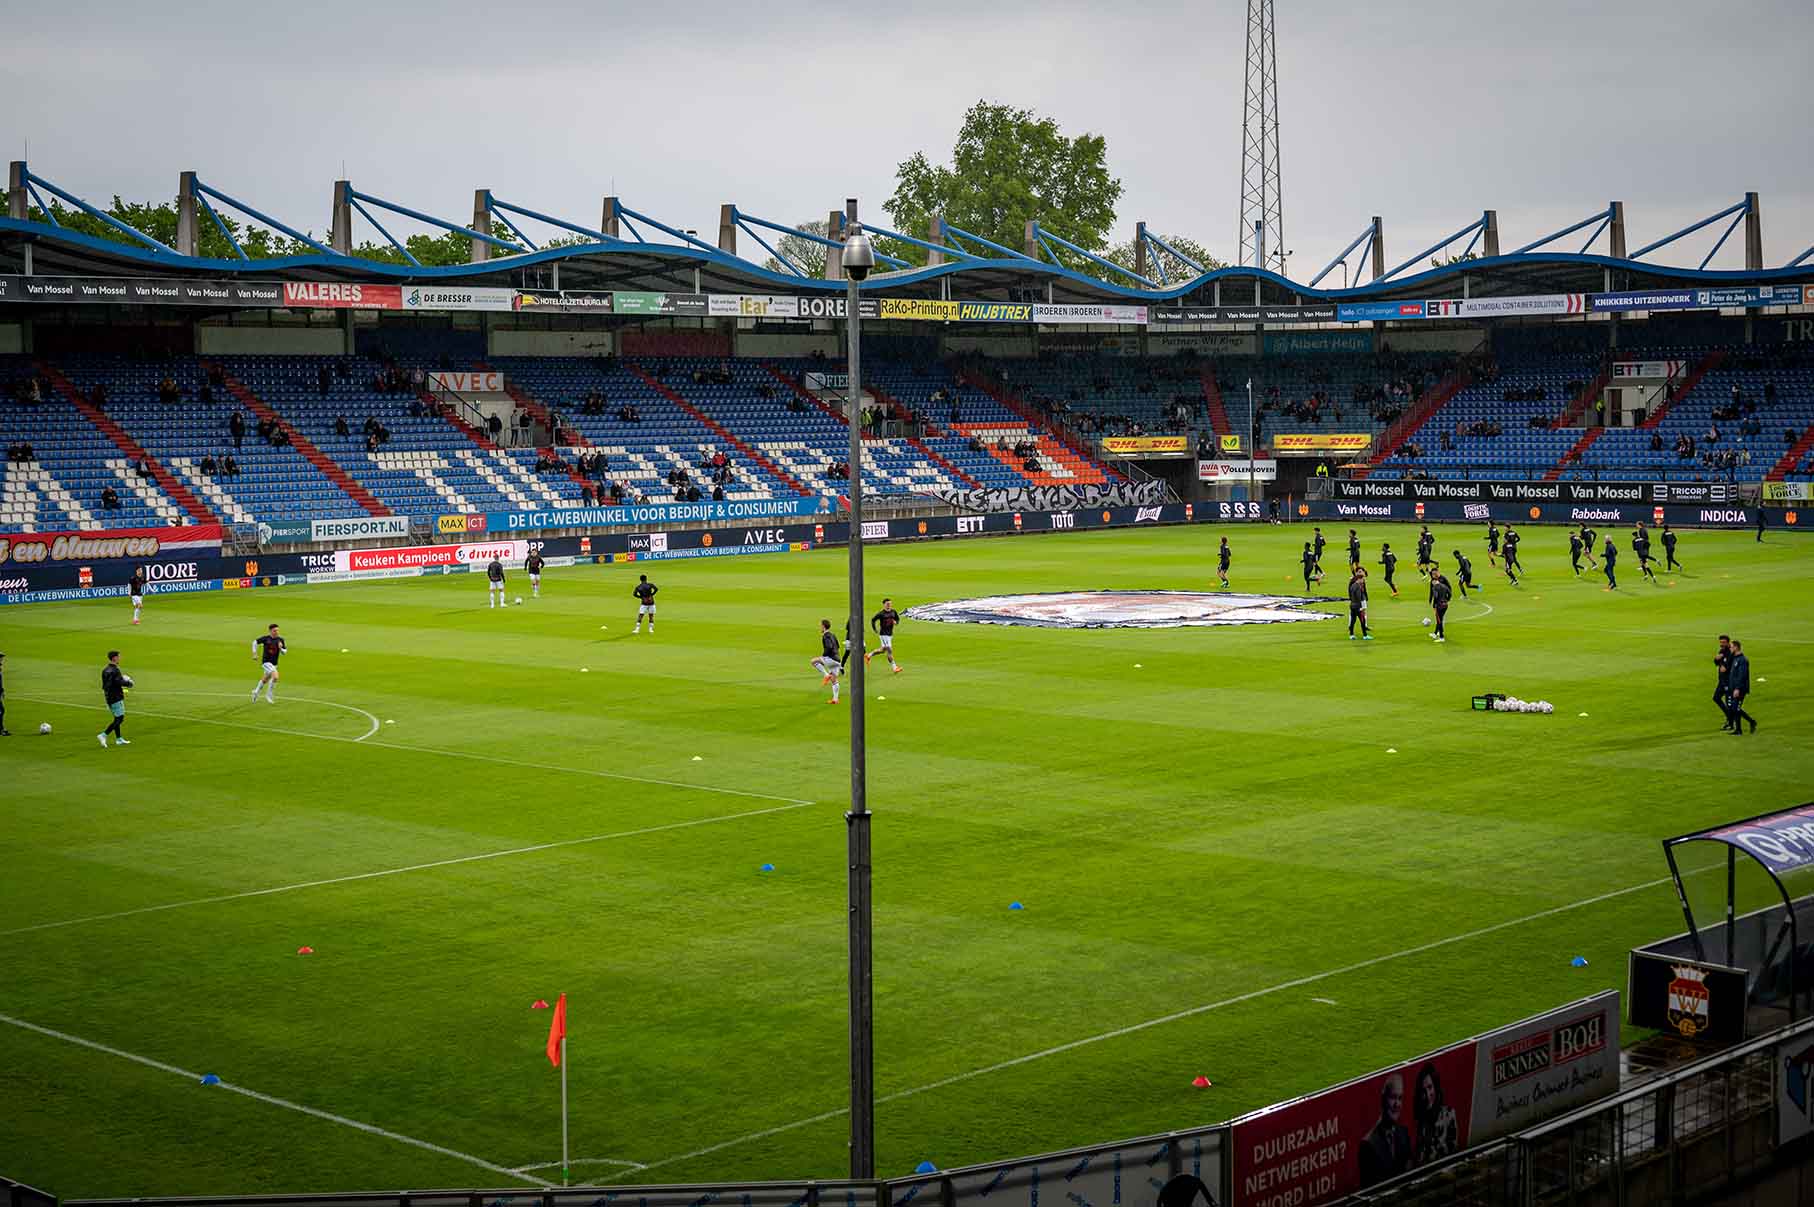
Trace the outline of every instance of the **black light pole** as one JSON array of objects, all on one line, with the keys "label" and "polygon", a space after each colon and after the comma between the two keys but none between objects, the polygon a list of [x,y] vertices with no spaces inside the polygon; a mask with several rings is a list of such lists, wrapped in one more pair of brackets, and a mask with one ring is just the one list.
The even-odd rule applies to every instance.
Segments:
[{"label": "black light pole", "polygon": [[848,546],[849,585],[847,646],[852,654],[850,670],[850,735],[851,808],[846,815],[848,845],[850,1116],[850,1167],[852,1180],[871,1180],[875,1175],[871,862],[870,814],[866,802],[866,752],[863,642],[866,631],[855,626],[864,618],[862,543],[862,453],[859,284],[874,267],[875,259],[870,240],[856,220],[856,200],[847,200],[847,233],[840,258],[847,283],[848,384],[849,498],[850,532]]}]

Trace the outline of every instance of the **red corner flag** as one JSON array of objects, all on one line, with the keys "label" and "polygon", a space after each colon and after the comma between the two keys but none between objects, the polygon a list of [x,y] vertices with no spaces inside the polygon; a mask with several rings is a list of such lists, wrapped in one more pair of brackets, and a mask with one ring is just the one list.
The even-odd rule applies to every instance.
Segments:
[{"label": "red corner flag", "polygon": [[566,1020],[567,1005],[565,995],[563,992],[557,1000],[553,1012],[546,1050],[547,1057],[552,1066],[560,1067],[562,1058],[562,1045],[567,1033]]}]

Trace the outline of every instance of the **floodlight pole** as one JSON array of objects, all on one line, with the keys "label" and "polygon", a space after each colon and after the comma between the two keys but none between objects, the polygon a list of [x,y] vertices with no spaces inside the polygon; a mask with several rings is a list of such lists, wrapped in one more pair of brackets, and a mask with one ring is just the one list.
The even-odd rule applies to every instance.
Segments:
[{"label": "floodlight pole", "polygon": [[1256,468],[1254,459],[1256,455],[1256,435],[1257,421],[1254,413],[1252,379],[1250,375],[1246,384],[1249,406],[1250,427],[1249,434],[1249,504],[1257,502],[1256,495]]},{"label": "floodlight pole", "polygon": [[846,815],[848,846],[850,1114],[850,1167],[852,1180],[872,1180],[875,1176],[871,859],[871,816],[866,805],[866,762],[864,646],[866,642],[863,567],[861,378],[860,373],[860,313],[858,279],[849,269],[851,248],[862,231],[855,223],[855,201],[849,202],[845,261],[848,351],[848,389],[847,418],[849,453],[848,623],[851,803]]}]

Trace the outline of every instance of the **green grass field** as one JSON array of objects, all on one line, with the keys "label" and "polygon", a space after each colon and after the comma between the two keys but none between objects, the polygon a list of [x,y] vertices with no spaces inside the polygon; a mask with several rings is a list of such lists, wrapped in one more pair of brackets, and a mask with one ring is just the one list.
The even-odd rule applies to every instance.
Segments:
[{"label": "green grass field", "polygon": [[[541,601],[493,613],[477,576],[155,598],[135,630],[123,601],[0,609],[10,730],[0,761],[0,1172],[71,1197],[531,1184],[559,1154],[559,1077],[541,1053],[549,1017],[530,1003],[569,994],[573,1154],[585,1179],[626,1182],[842,1175],[846,1170],[845,830],[847,722],[808,667],[819,617],[843,618],[844,552],[550,571]],[[1344,621],[1165,631],[1062,631],[907,623],[897,638],[906,673],[870,685],[880,1166],[889,1175],[1214,1122],[1622,982],[1628,946],[1682,929],[1658,839],[1810,798],[1814,548],[1789,537],[1684,533],[1685,572],[1653,588],[1626,555],[1617,595],[1570,574],[1558,529],[1526,534],[1527,585],[1513,592],[1486,562],[1479,529],[1448,528],[1437,549],[1465,548],[1487,593],[1454,606],[1446,646],[1424,636],[1420,584],[1406,557],[1398,602],[1374,579],[1375,642],[1346,642]],[[1233,537],[1235,590],[1292,592],[1302,529],[1203,527],[892,546],[869,551],[872,608],[1029,589],[1210,587],[1216,536]],[[1758,735],[1726,737],[1710,699],[1713,636],[1741,636],[1753,660]],[[134,677],[125,749],[100,750],[99,670],[111,646]],[[252,638],[276,620],[291,643],[278,704],[252,704]],[[1475,714],[1468,697],[1491,689],[1555,702],[1553,717]],[[660,633],[631,637],[633,569],[662,585]],[[1414,529],[1363,528],[1369,564],[1383,536],[1410,554]]]}]

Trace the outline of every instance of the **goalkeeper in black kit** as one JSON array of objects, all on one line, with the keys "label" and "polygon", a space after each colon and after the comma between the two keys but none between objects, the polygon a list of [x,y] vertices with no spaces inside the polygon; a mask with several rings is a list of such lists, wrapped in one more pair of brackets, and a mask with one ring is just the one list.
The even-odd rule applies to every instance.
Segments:
[{"label": "goalkeeper in black kit", "polygon": [[[893,634],[902,617],[893,607],[890,598],[884,598],[881,610],[870,618],[870,628],[879,634],[881,652],[885,655],[893,673],[900,674],[903,668],[896,661],[893,650]],[[866,649],[864,653],[865,664],[869,663],[871,656]]]}]

